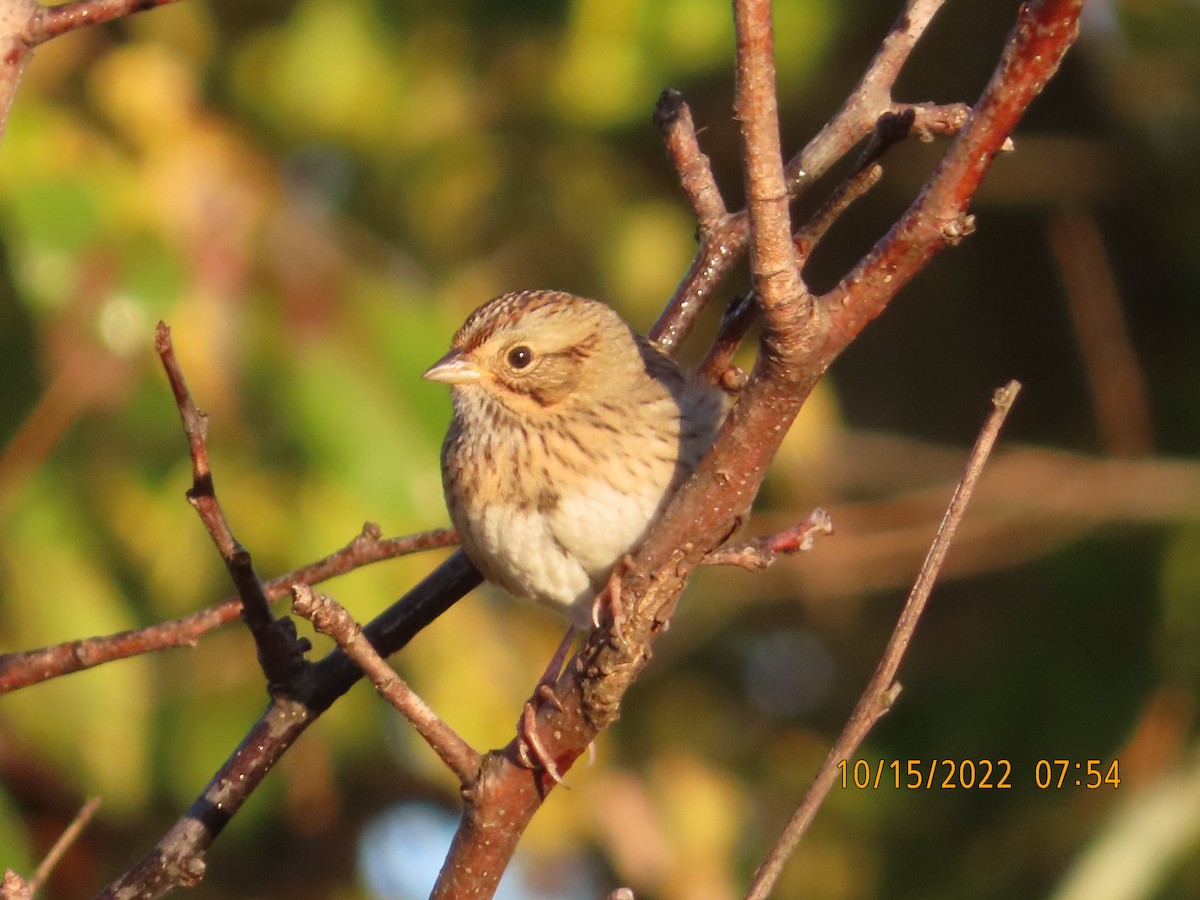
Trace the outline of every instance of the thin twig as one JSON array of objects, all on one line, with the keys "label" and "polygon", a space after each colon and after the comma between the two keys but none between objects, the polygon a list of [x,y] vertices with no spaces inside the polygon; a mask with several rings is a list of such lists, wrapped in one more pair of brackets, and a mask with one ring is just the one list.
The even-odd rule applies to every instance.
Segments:
[{"label": "thin twig", "polygon": [[34,43],[38,44],[81,27],[99,24],[169,4],[176,0],[78,0],[46,8],[36,31],[31,36]]},{"label": "thin twig", "polygon": [[710,383],[720,386],[730,394],[735,394],[745,387],[747,376],[745,372],[732,365],[732,359],[758,315],[758,309],[753,292],[748,292],[729,303],[713,341],[698,368],[698,374]]},{"label": "thin twig", "polygon": [[[524,722],[524,736],[533,735],[558,772],[566,772],[599,732],[616,720],[623,696],[650,660],[650,645],[669,619],[694,567],[742,522],[768,464],[817,374],[800,386],[793,367],[803,296],[795,263],[783,177],[774,86],[770,13],[768,0],[741,0],[734,9],[738,41],[738,113],[744,132],[748,198],[754,223],[753,269],[758,297],[766,309],[764,318],[773,336],[769,363],[758,366],[747,388],[756,401],[736,403],[709,453],[688,483],[674,496],[655,528],[620,574],[609,581],[608,591],[620,591],[625,615],[618,639],[611,628],[596,628],[552,689],[553,702],[540,702],[532,722]],[[556,781],[543,767],[533,771],[522,767],[516,737],[502,751],[485,756],[481,778],[464,796],[465,808],[449,853],[431,897],[441,900],[465,896],[491,896],[523,832]],[[681,513],[690,501],[700,508]]]},{"label": "thin twig", "polygon": [[101,806],[101,798],[93,797],[83,805],[72,821],[62,833],[40,863],[33,877],[28,884],[31,894],[35,894],[45,884],[53,869],[68,849],[72,845],[89,823]]},{"label": "thin twig", "polygon": [[315,593],[307,584],[297,583],[291,587],[293,611],[311,621],[316,629],[334,640],[338,645],[370,679],[380,695],[405,717],[458,778],[464,788],[478,780],[481,756],[437,715],[397,674],[381,657],[364,635],[362,629],[348,612],[333,598]]},{"label": "thin twig", "polygon": [[833,192],[816,212],[796,233],[793,238],[799,260],[805,262],[836,221],[846,212],[853,203],[862,197],[881,180],[884,168],[877,162],[872,162],[858,169]]},{"label": "thin twig", "polygon": [[733,565],[755,572],[761,571],[773,564],[778,556],[811,550],[815,537],[822,535],[831,535],[834,531],[832,519],[826,510],[817,507],[802,522],[776,533],[755,538],[739,544],[727,544],[708,554],[702,562],[703,565]]},{"label": "thin twig", "polygon": [[895,677],[961,520],[1002,426],[1020,389],[1019,382],[1011,381],[993,395],[993,409],[987,418],[968,459],[964,473],[953,495],[918,576],[909,594],[880,662],[842,732],[819,770],[809,790],[755,875],[746,900],[763,900],[771,893],[786,862],[798,845],[836,779],[838,763],[851,757],[874,725],[891,707],[901,688]]},{"label": "thin twig", "polygon": [[[237,618],[243,608],[241,599],[235,596],[186,616],[141,628],[24,651],[0,655],[0,695],[40,682],[117,660],[176,647],[194,646],[203,635]],[[316,584],[373,563],[432,549],[454,546],[459,541],[453,528],[438,529],[392,538],[382,538],[379,526],[368,521],[360,534],[339,550],[319,560],[265,582],[264,590],[271,601],[287,594],[291,585],[297,582]]]},{"label": "thin twig", "polygon": [[[661,94],[653,112],[653,120],[662,133],[669,154],[680,179],[681,186],[695,214],[700,247],[693,267],[682,280],[681,286],[703,279],[705,272],[695,269],[699,261],[722,255],[727,230],[734,224],[713,174],[710,161],[700,148],[690,110],[679,92],[668,89]],[[654,326],[649,330],[649,337],[664,352],[671,353],[684,337],[697,310],[687,308],[689,296],[678,289],[674,297],[667,303]]]},{"label": "thin twig", "polygon": [[[872,59],[859,82],[839,111],[788,165],[786,171],[789,187],[794,191],[821,176],[874,128],[880,116],[888,112],[898,113],[910,105],[896,102],[892,95],[895,82],[917,43],[946,0],[908,0]],[[914,104],[921,120],[919,130],[926,134],[944,130],[947,134],[955,123],[962,124],[965,120],[965,105],[934,106]]]},{"label": "thin twig", "polygon": [[655,124],[662,132],[666,146],[680,178],[681,185],[696,217],[698,229],[702,235],[710,231],[728,215],[726,204],[714,177],[710,160],[700,147],[690,109],[678,91],[667,89],[662,92],[651,116]]},{"label": "thin twig", "polygon": [[207,416],[198,410],[188,388],[173,347],[168,326],[159,321],[155,336],[155,346],[168,378],[181,418],[193,463],[193,484],[187,493],[188,500],[195,508],[218,550],[242,602],[241,615],[256,642],[259,661],[271,691],[290,690],[302,671],[304,644],[295,638],[294,623],[289,619],[274,620],[263,583],[254,568],[250,553],[235,538],[218,501],[208,458],[207,437]]}]

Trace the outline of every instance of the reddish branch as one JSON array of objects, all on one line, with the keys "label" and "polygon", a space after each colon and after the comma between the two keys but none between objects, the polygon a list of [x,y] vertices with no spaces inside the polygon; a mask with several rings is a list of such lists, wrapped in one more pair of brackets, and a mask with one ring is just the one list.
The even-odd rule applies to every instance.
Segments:
[{"label": "reddish branch", "polygon": [[700,147],[690,110],[678,91],[667,89],[662,92],[653,112],[653,121],[663,134],[666,147],[680,178],[681,186],[699,223],[702,241],[706,238],[704,231],[728,216],[728,211],[712,171],[709,159]]},{"label": "reddish branch", "polygon": [[[184,617],[139,629],[74,641],[32,650],[0,655],[0,694],[116,660],[175,647],[194,646],[201,636],[237,618],[242,610],[241,598],[233,597]],[[382,538],[378,524],[366,523],[362,532],[343,548],[324,558],[264,583],[265,594],[272,601],[287,594],[294,583],[316,584],[376,562],[423,551],[458,544],[454,529],[438,529],[396,538]]]},{"label": "reddish branch", "polygon": [[832,519],[824,509],[817,508],[803,522],[777,533],[752,539],[740,544],[725,544],[711,553],[702,560],[703,565],[734,565],[755,572],[763,570],[774,563],[778,556],[811,549],[816,535],[833,535],[834,529]]},{"label": "reddish branch", "polygon": [[[792,239],[798,263],[802,271],[812,252],[833,225],[848,208],[881,180],[884,169],[877,161],[893,143],[904,138],[913,128],[915,114],[911,108],[899,114],[886,114],[877,121],[873,140],[868,144],[858,168],[839,185],[807,222],[797,229]],[[734,394],[744,388],[744,374],[730,367],[731,360],[752,324],[758,310],[754,293],[750,292],[729,306],[714,340],[699,369],[705,378]]]},{"label": "reddish branch", "polygon": [[894,295],[940,250],[961,240],[974,229],[973,217],[966,215],[968,202],[1029,103],[1039,94],[1078,35],[1078,18],[1084,0],[1046,0],[1024,6],[1004,48],[1001,61],[965,125],[914,204],[866,256],[821,302],[832,318],[824,354],[831,359],[855,337],[866,323],[879,314]]},{"label": "reddish branch", "polygon": [[4,133],[9,111],[20,79],[36,47],[50,39],[81,27],[105,22],[170,3],[175,0],[84,0],[47,7],[33,0],[5,0],[0,5],[0,137]]},{"label": "reddish branch", "polygon": [[169,4],[176,0],[79,0],[46,8],[32,34],[35,43],[40,43],[78,28],[102,23]]},{"label": "reddish branch", "polygon": [[789,196],[785,183],[777,104],[770,0],[744,0],[735,4],[735,31],[737,38],[737,90],[736,115],[741,125],[750,241],[750,264],[754,291],[766,324],[758,366],[761,380],[792,381],[790,372],[802,359],[807,338],[814,331],[807,289],[800,280],[799,263],[792,237]]}]

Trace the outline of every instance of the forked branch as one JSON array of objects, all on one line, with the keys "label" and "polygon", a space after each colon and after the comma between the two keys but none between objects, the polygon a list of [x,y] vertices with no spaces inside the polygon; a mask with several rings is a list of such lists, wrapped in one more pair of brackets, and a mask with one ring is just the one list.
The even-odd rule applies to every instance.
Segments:
[{"label": "forked branch", "polygon": [[[75,640],[37,649],[0,655],[0,694],[113,661],[172,648],[195,646],[203,635],[236,619],[242,611],[242,599],[234,596],[187,616],[109,635]],[[393,538],[383,538],[379,525],[369,522],[348,544],[328,556],[265,582],[263,588],[270,602],[286,595],[294,583],[316,584],[373,563],[428,550],[457,545],[457,533],[450,527]]]},{"label": "forked branch", "polygon": [[464,786],[470,785],[479,776],[480,756],[432,710],[387,664],[363,634],[363,630],[337,601],[330,597],[314,593],[308,585],[297,584],[292,587],[293,611],[311,621],[318,631],[330,637],[369,678],[379,694],[404,715]]}]

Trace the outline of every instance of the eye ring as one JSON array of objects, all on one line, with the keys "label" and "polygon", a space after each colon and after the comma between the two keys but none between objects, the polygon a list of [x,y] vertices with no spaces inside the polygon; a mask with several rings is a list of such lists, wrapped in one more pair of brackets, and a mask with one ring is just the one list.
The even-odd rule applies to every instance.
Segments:
[{"label": "eye ring", "polygon": [[534,357],[533,351],[528,345],[518,344],[511,348],[508,352],[506,357],[509,367],[515,371],[519,371],[528,368],[533,361]]}]

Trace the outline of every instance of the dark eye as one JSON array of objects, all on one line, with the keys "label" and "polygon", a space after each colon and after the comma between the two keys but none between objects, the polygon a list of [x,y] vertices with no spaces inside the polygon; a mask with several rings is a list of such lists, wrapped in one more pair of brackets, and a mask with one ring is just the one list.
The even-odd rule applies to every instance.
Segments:
[{"label": "dark eye", "polygon": [[533,359],[533,351],[527,345],[517,345],[510,349],[507,356],[507,361],[510,367],[515,370],[520,370],[529,366]]}]

